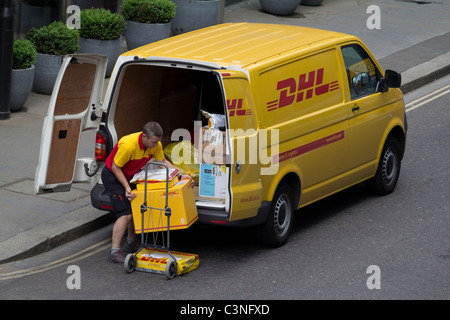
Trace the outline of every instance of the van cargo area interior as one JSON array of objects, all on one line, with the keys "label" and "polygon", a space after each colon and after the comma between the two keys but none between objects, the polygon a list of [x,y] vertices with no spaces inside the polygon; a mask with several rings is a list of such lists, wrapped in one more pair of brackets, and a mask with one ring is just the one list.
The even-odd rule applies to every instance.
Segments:
[{"label": "van cargo area interior", "polygon": [[223,97],[218,80],[213,73],[184,68],[180,68],[156,66],[145,63],[127,64],[121,72],[116,88],[120,88],[119,92],[115,92],[112,101],[116,106],[114,116],[114,125],[118,139],[127,134],[142,130],[143,125],[149,121],[156,121],[161,124],[164,134],[163,146],[169,142],[172,133],[175,129],[182,128],[192,131],[194,127],[194,121],[203,120],[202,126],[207,124],[207,119],[202,118],[200,109],[210,113],[223,114],[225,109]]},{"label": "van cargo area interior", "polygon": [[[117,140],[129,133],[141,131],[144,124],[149,121],[156,121],[162,126],[164,133],[162,140],[163,147],[172,142],[171,137],[173,131],[180,128],[188,130],[191,136],[191,142],[194,143],[194,121],[202,121],[202,126],[207,126],[208,120],[202,115],[201,110],[211,113],[224,115],[225,110],[224,99],[217,76],[212,72],[191,69],[186,67],[182,68],[158,66],[140,62],[126,65],[121,72],[115,87],[121,89],[114,91],[111,103],[116,104],[115,108],[108,108],[116,112],[107,116],[113,117],[114,127],[117,133]],[[219,208],[223,208],[225,199],[210,199],[199,196],[198,184],[194,188],[197,204],[201,206],[204,201],[209,203],[216,202]],[[108,119],[110,124],[113,119]]]}]

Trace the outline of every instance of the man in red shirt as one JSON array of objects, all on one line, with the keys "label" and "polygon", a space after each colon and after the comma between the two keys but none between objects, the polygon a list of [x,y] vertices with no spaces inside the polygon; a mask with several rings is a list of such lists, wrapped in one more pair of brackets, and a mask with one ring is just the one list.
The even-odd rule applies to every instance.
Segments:
[{"label": "man in red shirt", "polygon": [[[170,162],[165,159],[160,139],[163,135],[163,131],[160,125],[155,122],[149,122],[144,125],[143,131],[124,136],[120,139],[107,159],[101,175],[104,186],[110,198],[114,209],[114,213],[117,219],[113,226],[112,239],[112,246],[108,261],[116,263],[123,263],[127,253],[135,252],[141,247],[136,237],[134,226],[130,201],[137,197],[132,191],[135,186],[129,183],[133,176],[145,166],[147,162],[154,158],[159,162],[166,164],[170,168],[175,168]],[[122,239],[128,230],[127,237],[123,251],[120,247]],[[180,175],[179,179],[191,179],[188,175],[184,176]]]}]

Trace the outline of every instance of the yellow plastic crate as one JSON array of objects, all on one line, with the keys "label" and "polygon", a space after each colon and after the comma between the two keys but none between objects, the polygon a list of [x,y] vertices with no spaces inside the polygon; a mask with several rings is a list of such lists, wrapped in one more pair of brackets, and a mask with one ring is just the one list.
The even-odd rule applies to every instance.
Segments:
[{"label": "yellow plastic crate", "polygon": [[[190,227],[198,218],[194,192],[189,180],[182,180],[175,184],[169,188],[168,205],[171,210],[170,225],[170,230],[186,229]],[[142,216],[140,208],[144,201],[144,189],[140,187],[133,191],[137,196],[131,201],[135,230],[137,234],[167,230],[167,218],[164,211],[156,209],[148,209],[144,214],[144,222],[142,227]],[[165,209],[166,189],[147,189],[147,207]]]}]

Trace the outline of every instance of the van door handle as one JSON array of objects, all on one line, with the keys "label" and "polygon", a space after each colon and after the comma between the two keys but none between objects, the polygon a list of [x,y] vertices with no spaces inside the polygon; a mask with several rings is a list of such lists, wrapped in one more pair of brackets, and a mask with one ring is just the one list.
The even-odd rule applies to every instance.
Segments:
[{"label": "van door handle", "polygon": [[356,105],[352,108],[352,112],[355,112],[360,110],[360,107],[357,105]]},{"label": "van door handle", "polygon": [[237,160],[236,164],[235,165],[235,170],[236,174],[239,174],[241,170],[241,164],[240,160]]}]

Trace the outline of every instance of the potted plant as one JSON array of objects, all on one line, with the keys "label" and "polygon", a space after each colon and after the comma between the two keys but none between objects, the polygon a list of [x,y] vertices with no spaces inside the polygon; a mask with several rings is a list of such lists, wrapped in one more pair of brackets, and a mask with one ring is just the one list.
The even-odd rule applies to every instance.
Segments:
[{"label": "potted plant", "polygon": [[259,0],[261,5],[264,10],[272,14],[277,15],[283,15],[281,16],[291,15],[295,13],[295,11],[302,1],[303,0]]},{"label": "potted plant", "polygon": [[126,29],[125,34],[127,45],[130,50],[146,44],[167,38],[170,36],[171,28],[171,20],[175,17],[176,7],[172,0],[124,0],[121,7],[122,13],[126,19],[127,28]]},{"label": "potted plant", "polygon": [[11,90],[10,111],[17,111],[21,109],[25,103],[31,91],[33,84],[35,66],[33,65],[36,61],[37,52],[32,42],[24,39],[15,39],[13,46],[13,59],[11,85]]},{"label": "potted plant", "polygon": [[223,23],[224,15],[224,10],[225,0],[173,0],[177,8],[177,12],[172,22],[172,33],[176,35],[213,25]]},{"label": "potted plant", "polygon": [[33,90],[38,93],[51,94],[62,62],[62,57],[65,55],[75,53],[79,47],[78,43],[79,39],[79,35],[77,29],[70,29],[62,22],[56,21],[47,26],[44,26],[38,29],[34,28],[30,29],[25,37],[34,44],[37,52],[37,60],[35,66],[35,72],[33,84]]},{"label": "potted plant", "polygon": [[108,56],[108,62],[106,76],[110,76],[114,67],[116,60],[121,53],[122,43],[122,34],[126,27],[125,21],[123,17],[117,13],[113,13],[109,10],[101,8],[93,8],[89,9],[85,9],[80,11],[80,48],[79,53],[87,53],[100,54]]}]

